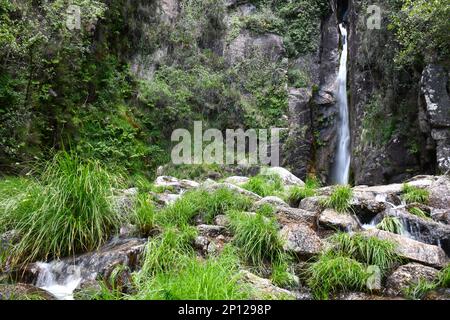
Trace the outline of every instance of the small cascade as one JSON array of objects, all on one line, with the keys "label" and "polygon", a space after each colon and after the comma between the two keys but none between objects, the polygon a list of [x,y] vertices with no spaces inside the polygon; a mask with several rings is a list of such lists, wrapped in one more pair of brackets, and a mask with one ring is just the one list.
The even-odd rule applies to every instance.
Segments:
[{"label": "small cascade", "polygon": [[348,54],[347,39],[347,30],[342,22],[339,27],[341,33],[343,46],[340,61],[339,71],[337,81],[338,85],[337,98],[337,103],[339,112],[338,127],[338,139],[334,167],[332,173],[332,183],[339,184],[348,184],[349,179],[350,161],[350,138],[349,117],[347,93],[347,58]]},{"label": "small cascade", "polygon": [[76,266],[69,266],[65,263],[60,261],[53,261],[55,262],[46,263],[40,262],[36,264],[39,269],[39,274],[36,282],[36,286],[47,291],[60,300],[73,300],[73,293],[74,291],[82,281],[81,268]]}]

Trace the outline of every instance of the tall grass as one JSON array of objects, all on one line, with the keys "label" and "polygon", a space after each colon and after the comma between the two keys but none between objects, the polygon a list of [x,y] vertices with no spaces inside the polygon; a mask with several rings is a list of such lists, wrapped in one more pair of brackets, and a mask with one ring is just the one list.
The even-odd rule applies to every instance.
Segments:
[{"label": "tall grass", "polygon": [[430,194],[428,190],[423,189],[404,183],[402,189],[402,193],[401,198],[407,203],[419,203],[426,204],[428,203]]},{"label": "tall grass", "polygon": [[364,289],[367,280],[369,276],[366,271],[365,265],[349,257],[326,254],[322,254],[317,261],[310,265],[307,271],[308,276],[307,283],[315,299],[329,299],[330,294],[343,290],[349,290],[360,291]]},{"label": "tall grass", "polygon": [[283,192],[284,188],[281,178],[277,174],[269,175],[265,175],[261,174],[250,178],[249,181],[242,186],[245,189],[255,193],[263,197],[280,195]]},{"label": "tall grass", "polygon": [[302,199],[309,197],[315,196],[317,194],[317,190],[320,186],[320,183],[316,178],[312,177],[308,177],[305,182],[305,185],[301,187],[300,186],[296,186],[292,187],[289,191],[288,197],[288,201],[294,206],[298,206],[298,205]]},{"label": "tall grass", "polygon": [[41,259],[45,260],[70,255],[95,249],[106,241],[119,227],[122,217],[111,208],[112,189],[118,185],[118,179],[110,174],[97,161],[83,161],[75,155],[62,152],[56,155],[52,161],[47,164],[39,183],[32,184],[12,198],[1,202],[2,212],[0,223],[18,231],[22,240],[9,251],[11,265],[25,263]]},{"label": "tall grass", "polygon": [[405,288],[403,290],[403,295],[407,298],[413,300],[419,300],[423,298],[428,292],[433,290],[437,287],[436,283],[427,280],[422,278],[421,277],[418,281],[411,284]]},{"label": "tall grass", "polygon": [[426,219],[430,219],[429,215],[421,209],[417,207],[412,207],[408,209],[408,212],[420,218]]},{"label": "tall grass", "polygon": [[385,216],[380,223],[378,223],[375,227],[381,230],[397,234],[402,234],[403,230],[404,230],[402,222],[396,217],[389,216]]},{"label": "tall grass", "polygon": [[177,225],[177,226],[189,224],[196,215],[200,215],[207,223],[211,223],[218,214],[224,214],[229,210],[247,210],[251,207],[252,203],[250,199],[231,190],[226,188],[222,188],[211,192],[201,189],[187,192],[183,197],[178,200],[173,204],[167,207],[157,214],[156,221],[162,225]]},{"label": "tall grass", "polygon": [[394,267],[400,260],[400,259],[395,250],[395,244],[389,241],[359,234],[350,235],[350,234],[341,232],[334,235],[329,239],[334,246],[331,252],[336,255],[345,256],[350,257],[360,262],[370,265],[377,265],[383,273],[385,273]]},{"label": "tall grass", "polygon": [[206,260],[201,260],[193,256],[179,256],[178,263],[179,268],[156,273],[153,277],[149,278],[144,282],[140,286],[137,294],[131,297],[132,299],[155,300],[222,300],[249,299],[249,291],[247,286],[240,282],[239,265],[239,261],[236,255],[230,250],[225,250],[217,257],[211,257]]},{"label": "tall grass", "polygon": [[280,261],[284,258],[283,243],[278,234],[278,230],[279,228],[275,218],[269,218],[259,214],[250,214],[234,211],[229,213],[230,219],[230,225],[234,235],[233,243],[241,252],[244,259],[250,262],[255,266],[261,266],[266,262],[270,263]]},{"label": "tall grass", "polygon": [[155,220],[156,210],[153,204],[150,199],[152,197],[147,193],[138,193],[137,201],[135,209],[135,213],[134,222],[139,229],[140,233],[144,235],[148,235],[155,226]]},{"label": "tall grass", "polygon": [[352,190],[350,186],[346,186],[338,185],[340,186],[335,186],[330,196],[326,199],[325,199],[323,203],[325,207],[333,209],[340,213],[347,213],[351,211],[351,201],[353,194]]}]

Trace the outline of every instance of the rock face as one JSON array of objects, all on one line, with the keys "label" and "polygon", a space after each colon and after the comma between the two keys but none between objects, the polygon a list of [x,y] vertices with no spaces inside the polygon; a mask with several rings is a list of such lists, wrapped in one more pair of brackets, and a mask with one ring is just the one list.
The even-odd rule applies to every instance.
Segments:
[{"label": "rock face", "polygon": [[284,249],[289,252],[293,253],[301,257],[310,257],[314,255],[319,254],[322,248],[322,244],[321,239],[317,235],[311,228],[306,225],[302,224],[292,224],[284,227],[280,232],[280,237],[285,241],[284,245]]},{"label": "rock face", "polygon": [[425,67],[423,71],[420,83],[420,95],[419,99],[420,115],[420,130],[428,136],[427,143],[427,147],[435,151],[438,171],[444,173],[450,172],[450,97],[447,89],[448,79],[448,72],[441,66],[432,64]]},{"label": "rock face", "polygon": [[397,269],[387,278],[386,282],[386,286],[388,294],[393,295],[397,295],[401,294],[403,290],[413,283],[417,283],[420,279],[432,281],[437,277],[438,271],[434,268],[415,263],[410,263],[405,265],[401,266]]},{"label": "rock face", "polygon": [[325,227],[331,228],[336,230],[351,231],[356,231],[359,229],[359,225],[357,221],[351,214],[343,213],[339,213],[331,209],[326,209],[320,214],[319,219],[319,224]]},{"label": "rock face", "polygon": [[396,244],[396,250],[399,255],[404,258],[427,265],[440,268],[445,267],[448,262],[448,258],[445,253],[440,247],[422,243],[402,236],[381,230],[372,229],[362,232],[368,236],[374,236],[380,239],[392,241]]}]

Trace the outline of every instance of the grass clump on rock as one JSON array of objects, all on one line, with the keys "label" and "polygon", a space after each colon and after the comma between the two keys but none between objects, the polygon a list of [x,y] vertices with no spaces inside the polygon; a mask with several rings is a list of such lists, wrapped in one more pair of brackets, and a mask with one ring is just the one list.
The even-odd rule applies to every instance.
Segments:
[{"label": "grass clump on rock", "polygon": [[426,219],[430,219],[429,215],[421,209],[417,207],[412,207],[408,209],[408,212],[420,218]]},{"label": "grass clump on rock", "polygon": [[323,205],[328,208],[333,209],[340,213],[347,213],[352,210],[351,205],[351,201],[353,194],[352,190],[350,186],[342,185],[338,185],[340,186],[335,186],[331,194],[328,198],[324,200]]},{"label": "grass clump on rock", "polygon": [[380,223],[379,222],[376,226],[377,229],[397,234],[401,234],[404,230],[402,222],[396,217],[389,216],[385,216]]},{"label": "grass clump on rock", "polygon": [[315,196],[317,194],[317,190],[320,186],[319,182],[316,178],[312,177],[308,177],[305,182],[305,185],[300,187],[301,186],[296,186],[292,187],[289,191],[288,200],[292,205],[297,206],[299,206],[298,205],[302,199],[309,197]]},{"label": "grass clump on rock", "polygon": [[20,236],[20,242],[11,248],[8,254],[12,265],[34,261],[39,259],[46,260],[75,254],[96,249],[108,239],[119,227],[122,219],[120,215],[112,209],[113,188],[118,186],[118,179],[106,171],[99,162],[91,160],[83,160],[75,155],[64,152],[60,152],[47,164],[39,181],[31,184],[21,192],[9,199],[0,202],[1,208],[0,225],[7,228],[16,230]]},{"label": "grass clump on rock", "polygon": [[281,179],[278,175],[275,174],[267,175],[260,174],[250,178],[248,182],[245,183],[242,187],[247,190],[259,195],[263,197],[274,195],[278,195],[283,192],[284,188],[283,183]]},{"label": "grass clump on rock", "polygon": [[416,203],[427,204],[429,200],[430,194],[428,190],[423,189],[404,183],[402,189],[402,193],[401,198],[408,204],[412,203]]}]

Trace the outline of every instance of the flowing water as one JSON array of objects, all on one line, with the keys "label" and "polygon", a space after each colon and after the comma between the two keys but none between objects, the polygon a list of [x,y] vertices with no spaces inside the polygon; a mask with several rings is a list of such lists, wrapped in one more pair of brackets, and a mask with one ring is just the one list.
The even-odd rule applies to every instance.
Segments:
[{"label": "flowing water", "polygon": [[57,262],[43,263],[41,262],[37,264],[39,270],[39,274],[37,279],[36,286],[49,292],[54,295],[57,299],[64,300],[73,300],[73,293],[80,283],[82,279],[80,268],[75,266],[68,266],[63,262]]},{"label": "flowing water", "polygon": [[339,111],[338,130],[338,139],[332,178],[334,184],[347,184],[349,180],[350,158],[350,140],[349,117],[347,94],[346,85],[347,87],[347,58],[348,54],[347,39],[347,31],[344,25],[340,23],[339,28],[341,33],[343,46],[340,61],[339,71],[337,80],[338,86],[337,99],[337,103]]}]

